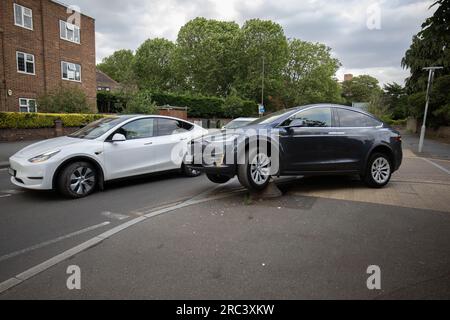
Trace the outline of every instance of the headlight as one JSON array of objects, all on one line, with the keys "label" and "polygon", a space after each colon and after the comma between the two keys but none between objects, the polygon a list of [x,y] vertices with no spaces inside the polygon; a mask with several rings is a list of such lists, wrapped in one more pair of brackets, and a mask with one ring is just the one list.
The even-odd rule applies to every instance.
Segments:
[{"label": "headlight", "polygon": [[59,150],[55,150],[57,151],[53,151],[47,152],[45,153],[29,159],[28,161],[32,163],[38,163],[46,161],[61,151]]}]

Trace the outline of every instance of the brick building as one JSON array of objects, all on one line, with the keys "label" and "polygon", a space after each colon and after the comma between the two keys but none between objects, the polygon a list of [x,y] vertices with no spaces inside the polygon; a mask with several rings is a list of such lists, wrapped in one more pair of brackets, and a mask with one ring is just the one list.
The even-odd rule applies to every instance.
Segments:
[{"label": "brick building", "polygon": [[81,88],[87,96],[94,111],[96,107],[95,21],[92,17],[77,13],[59,2],[50,0],[0,0],[0,111],[13,111],[32,112],[40,109],[38,105],[36,109],[36,100],[39,95],[54,90],[61,86],[72,86]]}]

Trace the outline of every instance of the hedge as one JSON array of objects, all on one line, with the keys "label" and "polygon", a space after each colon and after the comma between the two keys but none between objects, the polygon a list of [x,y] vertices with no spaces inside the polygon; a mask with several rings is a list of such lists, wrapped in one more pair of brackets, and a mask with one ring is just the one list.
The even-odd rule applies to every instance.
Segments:
[{"label": "hedge", "polygon": [[[220,118],[227,117],[223,108],[224,103],[224,99],[220,97],[209,97],[196,95],[155,92],[147,91],[151,96],[152,100],[159,106],[163,106],[168,105],[178,107],[188,107],[188,116],[195,118]],[[97,103],[100,111],[107,112],[120,112],[118,107],[125,103],[126,106],[126,99],[122,94],[109,92],[107,93],[99,92],[97,95]],[[257,103],[249,100],[240,99],[240,107],[243,111],[238,116],[252,116],[257,114],[258,110]]]},{"label": "hedge", "polygon": [[62,114],[40,113],[31,113],[9,112],[0,112],[0,129],[17,129],[40,128],[49,128],[54,127],[54,120],[60,119],[65,127],[79,127],[96,120],[105,117],[105,115],[99,114]]}]

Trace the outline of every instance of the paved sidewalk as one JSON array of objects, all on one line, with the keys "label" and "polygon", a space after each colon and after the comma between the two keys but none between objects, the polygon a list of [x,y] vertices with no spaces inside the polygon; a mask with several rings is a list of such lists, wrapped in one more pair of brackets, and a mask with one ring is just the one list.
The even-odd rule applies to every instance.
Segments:
[{"label": "paved sidewalk", "polygon": [[16,142],[0,142],[0,168],[5,168],[9,166],[9,157],[10,157],[15,153],[21,149],[33,143],[38,142],[36,141],[20,141]]},{"label": "paved sidewalk", "polygon": [[403,148],[409,149],[419,156],[424,157],[428,157],[438,159],[450,159],[450,144],[448,144],[434,140],[425,138],[424,142],[423,151],[422,153],[418,153],[419,135],[403,132],[402,131]]}]

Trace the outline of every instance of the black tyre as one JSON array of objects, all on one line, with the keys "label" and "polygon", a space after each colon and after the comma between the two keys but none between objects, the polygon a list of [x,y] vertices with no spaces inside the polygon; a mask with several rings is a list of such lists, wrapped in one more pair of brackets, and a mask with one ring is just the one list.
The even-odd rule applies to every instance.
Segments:
[{"label": "black tyre", "polygon": [[201,175],[201,171],[191,168],[188,167],[184,164],[182,164],[182,169],[181,167],[182,174],[186,176],[187,177],[197,177]]},{"label": "black tyre", "polygon": [[222,184],[228,182],[231,178],[232,177],[222,175],[214,174],[207,174],[207,177],[210,181],[218,184]]},{"label": "black tyre", "polygon": [[255,149],[249,151],[247,158],[246,156],[245,164],[238,165],[238,178],[241,184],[248,189],[252,191],[260,191],[266,188],[270,181],[270,172],[271,160],[269,156],[262,152],[259,152]]},{"label": "black tyre", "polygon": [[98,174],[95,166],[88,162],[81,161],[79,162],[75,162],[68,165],[64,168],[62,170],[57,178],[57,190],[63,195],[70,198],[81,198],[87,196],[93,192],[98,182]]},{"label": "black tyre", "polygon": [[364,182],[370,187],[375,188],[380,188],[386,185],[389,181],[391,177],[392,173],[392,164],[388,156],[382,153],[375,153],[370,156],[367,166],[365,174],[363,177]]}]

